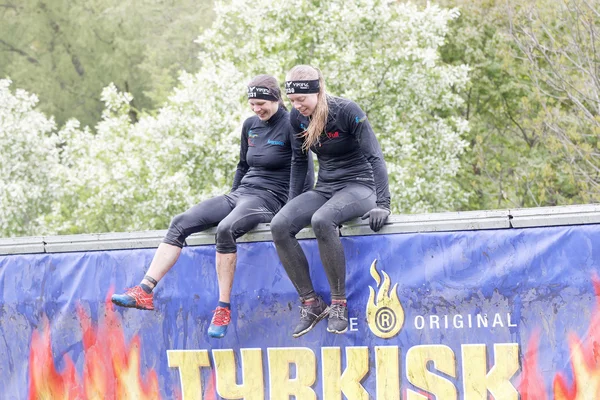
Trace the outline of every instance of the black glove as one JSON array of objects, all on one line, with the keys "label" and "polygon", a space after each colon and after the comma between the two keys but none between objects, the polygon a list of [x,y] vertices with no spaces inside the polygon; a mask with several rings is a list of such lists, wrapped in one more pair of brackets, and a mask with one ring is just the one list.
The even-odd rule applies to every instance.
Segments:
[{"label": "black glove", "polygon": [[376,207],[363,215],[361,218],[363,220],[369,218],[369,225],[371,229],[375,232],[379,231],[384,225],[387,219],[390,214],[390,210],[384,208]]}]

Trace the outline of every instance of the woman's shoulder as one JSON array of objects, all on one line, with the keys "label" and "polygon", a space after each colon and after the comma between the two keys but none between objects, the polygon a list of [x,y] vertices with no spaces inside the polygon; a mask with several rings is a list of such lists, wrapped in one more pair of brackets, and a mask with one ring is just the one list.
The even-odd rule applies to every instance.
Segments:
[{"label": "woman's shoulder", "polygon": [[289,125],[291,128],[292,133],[301,133],[306,131],[310,122],[309,118],[303,116],[297,109],[292,109],[290,112],[289,121]]},{"label": "woman's shoulder", "polygon": [[260,120],[257,115],[253,115],[245,119],[243,125],[243,129],[246,130],[250,129],[251,128],[255,125],[260,122]]},{"label": "woman's shoulder", "polygon": [[358,114],[363,113],[362,109],[357,103],[352,100],[341,97],[331,96],[328,100],[329,105],[331,110],[338,114],[350,114],[353,116],[358,113]]},{"label": "woman's shoulder", "polygon": [[357,108],[361,108],[360,107],[355,101],[342,97],[334,96],[329,96],[328,99],[328,103],[330,107],[335,108],[341,110]]},{"label": "woman's shoulder", "polygon": [[297,109],[293,108],[292,109],[289,113],[289,114],[288,118],[290,123],[293,125],[297,125],[299,124],[301,119],[305,119],[307,117],[303,117]]}]

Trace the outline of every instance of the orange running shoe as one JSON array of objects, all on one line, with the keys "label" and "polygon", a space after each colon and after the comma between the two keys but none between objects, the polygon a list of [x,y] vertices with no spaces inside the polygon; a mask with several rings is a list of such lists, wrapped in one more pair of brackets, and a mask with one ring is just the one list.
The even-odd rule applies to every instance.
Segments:
[{"label": "orange running shoe", "polygon": [[129,289],[128,288],[124,294],[116,294],[112,295],[111,300],[114,304],[124,307],[135,308],[143,310],[154,310],[153,301],[153,293],[147,294],[139,285]]}]

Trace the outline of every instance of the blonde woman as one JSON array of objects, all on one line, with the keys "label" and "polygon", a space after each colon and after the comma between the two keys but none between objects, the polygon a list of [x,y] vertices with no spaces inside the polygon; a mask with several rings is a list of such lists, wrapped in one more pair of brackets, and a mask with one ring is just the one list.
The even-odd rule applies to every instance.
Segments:
[{"label": "blonde woman", "polygon": [[[139,284],[123,293],[112,295],[112,302],[120,306],[153,311],[153,289],[176,262],[189,235],[216,226],[216,267],[219,290],[219,300],[208,331],[209,336],[219,338],[225,336],[231,317],[230,299],[237,259],[236,239],[262,223],[268,222],[288,199],[292,159],[292,143],[294,139],[289,122],[289,114],[284,105],[277,80],[269,75],[258,75],[248,85],[247,92],[249,105],[255,114],[244,122],[241,136],[240,157],[230,193],[203,201],[173,218],[165,237],[157,250],[146,274]],[[313,172],[304,170],[306,176],[301,185],[306,189],[311,188],[314,180]]]},{"label": "blonde woman", "polygon": [[[342,223],[358,217],[368,218],[372,231],[379,231],[390,214],[390,200],[387,171],[382,152],[366,115],[357,104],[349,100],[327,95],[323,75],[318,69],[307,65],[298,65],[290,70],[286,78],[286,93],[293,106],[290,116],[290,122],[296,134],[295,147],[295,157],[302,160],[303,168],[294,169],[291,184],[292,199],[279,211],[271,222],[271,232],[280,259],[300,298],[300,320],[292,335],[298,337],[310,331],[321,319],[328,317],[327,331],[340,334],[346,332],[348,325],[348,316],[345,287],[346,264],[344,252],[337,229]],[[327,276],[331,291],[331,307],[327,306],[320,296],[315,292],[311,281],[307,259],[295,236],[303,228],[311,224],[317,240],[321,260]],[[300,195],[303,177],[309,165],[307,154],[309,149],[316,154],[319,162],[319,170],[316,188]]]}]

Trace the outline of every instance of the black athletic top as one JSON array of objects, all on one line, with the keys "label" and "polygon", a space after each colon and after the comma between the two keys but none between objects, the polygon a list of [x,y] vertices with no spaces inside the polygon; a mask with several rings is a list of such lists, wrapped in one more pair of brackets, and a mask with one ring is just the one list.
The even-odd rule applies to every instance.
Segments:
[{"label": "black athletic top", "polygon": [[[317,144],[311,146],[311,150],[316,153],[319,164],[318,178],[316,188],[339,190],[349,183],[360,183],[375,188],[377,197],[377,205],[390,210],[390,197],[387,170],[381,149],[366,115],[357,104],[349,100],[337,97],[328,97],[329,114],[325,131],[321,135]],[[290,114],[290,122],[295,133],[294,147],[295,159],[291,184],[291,192],[292,196],[299,194],[302,187],[302,179],[305,175],[309,164],[307,156],[302,150],[304,139],[301,134],[306,130],[310,122],[310,118],[302,115],[294,108]]]},{"label": "black athletic top", "polygon": [[[288,200],[290,180],[291,166],[293,156],[292,147],[293,132],[290,128],[289,113],[281,106],[278,111],[267,121],[261,121],[256,115],[249,118],[244,122],[241,137],[240,159],[235,174],[231,191],[235,191],[239,187],[247,187],[272,191],[284,204]],[[301,182],[301,192],[311,189],[314,184],[314,168],[311,162],[306,164],[306,155],[302,155],[306,165],[310,164],[308,170],[302,173],[304,178]]]}]

